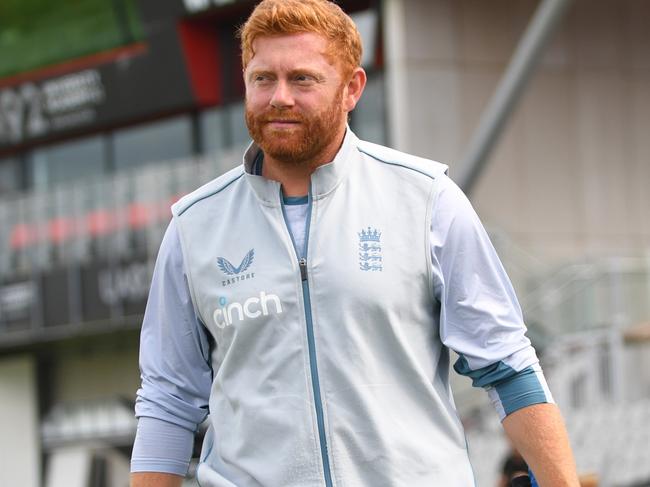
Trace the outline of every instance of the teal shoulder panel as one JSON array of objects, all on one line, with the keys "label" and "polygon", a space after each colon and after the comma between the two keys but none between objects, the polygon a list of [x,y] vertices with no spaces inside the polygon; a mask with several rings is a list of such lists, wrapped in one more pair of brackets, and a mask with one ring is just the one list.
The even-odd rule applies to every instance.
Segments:
[{"label": "teal shoulder panel", "polygon": [[360,141],[358,145],[359,151],[367,155],[384,163],[403,167],[420,173],[433,179],[448,173],[448,166],[435,161],[426,159],[395,150],[384,146],[364,141]]},{"label": "teal shoulder panel", "polygon": [[455,363],[454,368],[456,372],[472,379],[474,387],[485,387],[494,386],[500,382],[515,376],[518,372],[502,361],[497,362],[482,368],[473,370],[470,367],[466,357],[460,354],[458,359]]},{"label": "teal shoulder panel", "polygon": [[240,165],[209,182],[183,197],[172,206],[172,212],[174,216],[180,216],[194,204],[204,199],[221,192],[244,175],[244,166]]}]

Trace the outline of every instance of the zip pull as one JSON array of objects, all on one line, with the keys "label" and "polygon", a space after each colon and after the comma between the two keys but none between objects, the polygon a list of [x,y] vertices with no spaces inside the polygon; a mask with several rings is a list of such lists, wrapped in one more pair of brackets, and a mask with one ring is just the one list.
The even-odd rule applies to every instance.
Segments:
[{"label": "zip pull", "polygon": [[307,263],[305,258],[302,258],[299,260],[299,264],[301,276],[301,280],[303,281],[307,281]]}]

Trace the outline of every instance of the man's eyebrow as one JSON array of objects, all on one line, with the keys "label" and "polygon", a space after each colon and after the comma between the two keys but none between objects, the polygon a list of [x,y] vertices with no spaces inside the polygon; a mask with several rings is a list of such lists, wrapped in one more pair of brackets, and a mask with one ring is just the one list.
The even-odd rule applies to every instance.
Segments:
[{"label": "man's eyebrow", "polygon": [[261,69],[256,69],[251,71],[248,75],[249,78],[259,75],[274,75],[272,71],[265,69],[259,68]]},{"label": "man's eyebrow", "polygon": [[[300,75],[307,75],[314,78],[317,82],[321,82],[326,79],[322,74],[315,70],[307,67],[302,68],[298,67],[290,70],[286,74],[291,78]],[[275,71],[261,67],[253,70],[248,74],[248,79],[251,79],[257,76],[262,75],[276,77],[277,75]]]}]

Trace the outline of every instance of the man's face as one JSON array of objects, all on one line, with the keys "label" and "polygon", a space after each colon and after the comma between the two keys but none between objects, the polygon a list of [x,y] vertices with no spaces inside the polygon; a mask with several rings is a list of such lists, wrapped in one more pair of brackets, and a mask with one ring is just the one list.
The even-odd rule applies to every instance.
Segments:
[{"label": "man's face", "polygon": [[289,35],[257,38],[253,44],[255,54],[249,63],[244,73],[246,88],[246,121],[251,137],[262,149],[266,155],[280,162],[292,164],[322,163],[330,161],[319,161],[319,156],[330,153],[333,146],[338,149],[347,119],[347,109],[343,101],[346,89],[339,68],[331,64],[326,55],[327,39],[312,32]]}]

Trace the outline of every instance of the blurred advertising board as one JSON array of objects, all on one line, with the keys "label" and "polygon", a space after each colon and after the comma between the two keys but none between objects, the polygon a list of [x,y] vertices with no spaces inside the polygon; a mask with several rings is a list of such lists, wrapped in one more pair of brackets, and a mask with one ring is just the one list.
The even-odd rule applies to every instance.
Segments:
[{"label": "blurred advertising board", "polygon": [[48,337],[48,330],[72,327],[78,332],[87,324],[110,323],[113,319],[117,324],[125,318],[141,318],[144,313],[154,264],[145,258],[134,258],[117,262],[94,261],[81,266],[60,267],[35,275],[31,278],[0,284],[0,345],[4,338],[11,339],[11,332],[21,332],[26,337],[23,341],[30,343]]},{"label": "blurred advertising board", "polygon": [[144,313],[151,277],[151,267],[145,260],[130,260],[115,265],[105,262],[93,262],[81,268],[81,287],[82,317],[84,321],[90,321],[110,319],[111,317],[137,315]]},{"label": "blurred advertising board", "polygon": [[[191,17],[182,3],[139,0],[137,4],[138,18],[137,27],[122,35],[121,42],[89,53],[73,55],[56,63],[39,66],[0,77],[0,152],[17,149],[70,136],[96,132],[174,113],[217,104],[220,98],[220,71],[222,63],[219,44],[219,27],[211,20]],[[23,43],[4,43],[0,36],[0,57],[19,59],[31,40],[26,38]],[[82,40],[91,35],[82,28],[87,19],[81,18],[70,20],[65,27],[78,34]],[[28,27],[8,26],[12,32],[36,30],[35,36],[46,36],[48,32],[38,34],[39,18],[23,21]],[[127,30],[132,13],[125,19],[123,30]]]},{"label": "blurred advertising board", "polygon": [[3,283],[0,287],[0,323],[4,329],[23,329],[31,327],[34,318],[33,315],[38,306],[38,287],[36,281],[29,279]]}]

